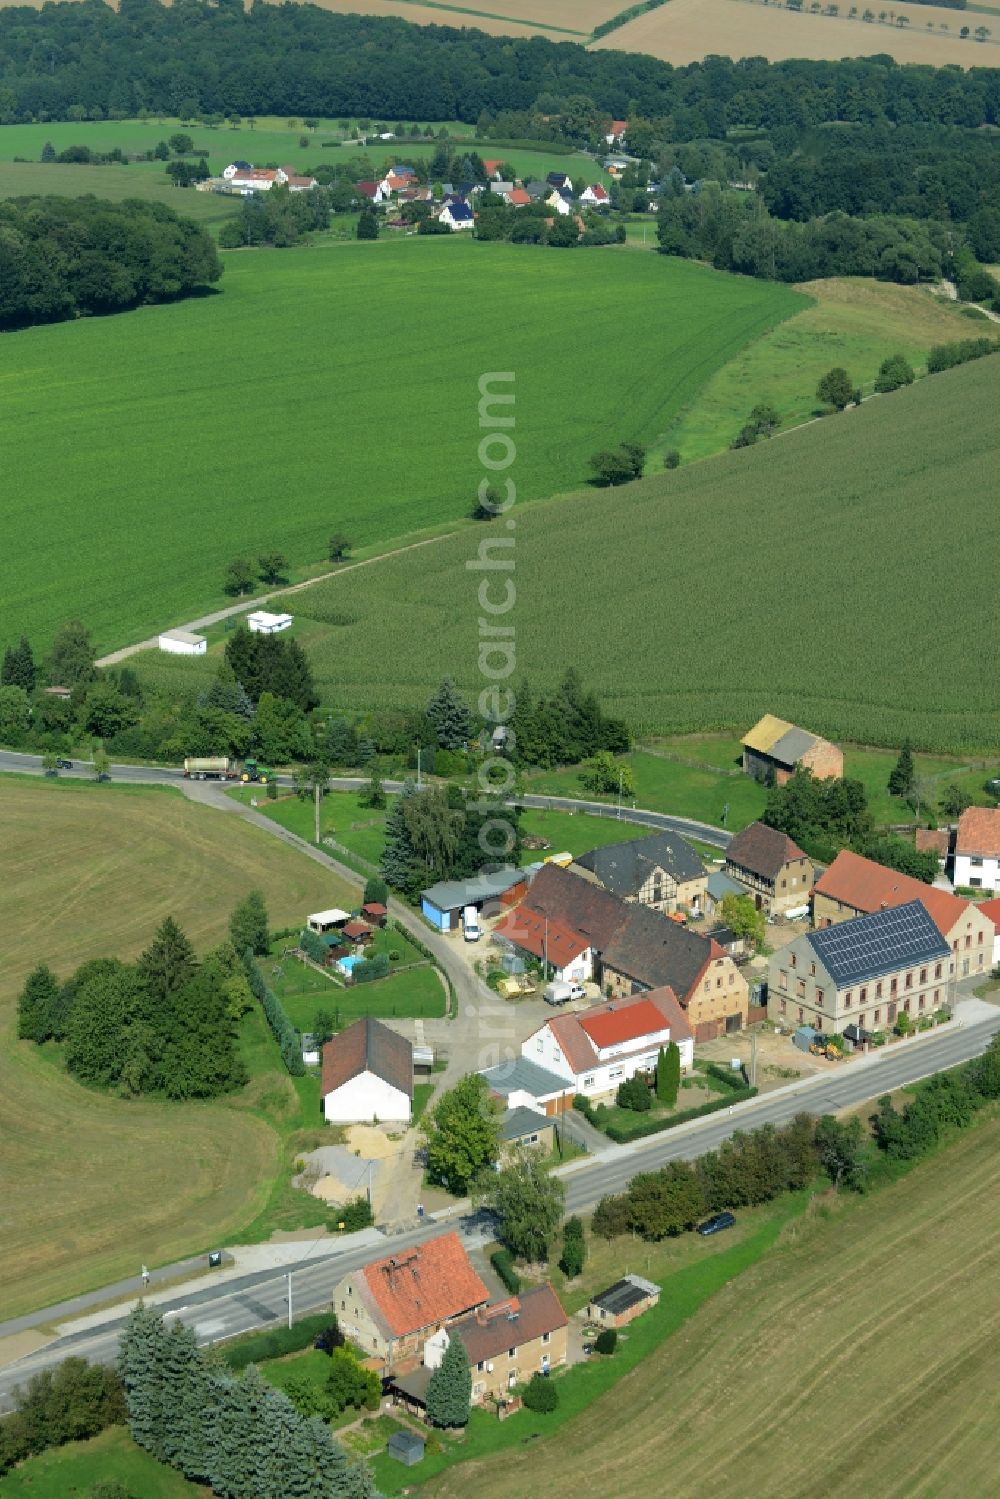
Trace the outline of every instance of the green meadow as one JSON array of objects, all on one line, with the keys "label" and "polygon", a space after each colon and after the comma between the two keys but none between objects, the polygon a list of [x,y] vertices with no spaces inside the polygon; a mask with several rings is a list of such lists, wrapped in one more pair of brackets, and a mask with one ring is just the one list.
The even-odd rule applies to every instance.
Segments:
[{"label": "green meadow", "polygon": [[[982,415],[1000,400],[1000,359],[985,359],[754,447],[613,490],[587,491],[523,509],[516,518],[516,670],[536,688],[552,687],[569,664],[638,732],[680,733],[748,726],[768,710],[841,741],[893,745],[909,734],[917,747],[933,752],[994,753],[1000,730],[993,657],[981,638],[996,614],[992,558],[1000,541],[995,496],[995,436]],[[470,693],[479,691],[476,582],[464,565],[493,528],[484,527],[321,583],[295,596],[298,619],[327,627],[326,638],[312,635],[310,650],[325,698],[340,706],[419,704],[446,672]]]},{"label": "green meadow", "polygon": [[[585,482],[593,450],[626,439],[655,441],[709,377],[749,342],[807,303],[788,288],[721,274],[689,263],[598,251],[567,254],[451,239],[319,244],[310,250],[229,252],[220,291],[201,299],[13,333],[0,340],[0,454],[6,475],[6,524],[19,543],[5,582],[4,637],[26,631],[43,651],[58,622],[75,614],[87,623],[100,650],[123,645],[223,604],[224,568],[232,557],[280,546],[295,569],[322,561],[330,531],[344,529],[359,548],[466,517],[481,477],[478,379],[489,370],[516,373],[516,480],[520,501],[534,501]],[[347,664],[346,677],[398,676],[397,663],[426,645],[407,627],[373,668],[366,651]],[[467,636],[470,599],[462,575],[426,605]],[[593,538],[580,553],[575,532],[562,540],[560,567],[574,548],[574,572],[595,604]],[[598,551],[608,548],[608,523],[627,546],[638,539],[620,531],[621,497],[602,493],[589,501],[606,520]],[[322,668],[341,677],[339,644],[332,640]],[[428,640],[425,664],[440,677],[438,641]],[[538,609],[548,585],[540,573],[535,588]],[[321,622],[342,618],[334,603]]]}]

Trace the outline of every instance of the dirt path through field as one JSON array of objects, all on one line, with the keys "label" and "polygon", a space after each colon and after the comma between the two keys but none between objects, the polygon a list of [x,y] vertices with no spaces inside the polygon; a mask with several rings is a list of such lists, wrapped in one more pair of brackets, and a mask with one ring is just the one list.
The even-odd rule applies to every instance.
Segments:
[{"label": "dirt path through field", "polygon": [[[458,533],[448,532],[436,536],[413,542],[372,557],[349,563],[325,573],[292,585],[286,585],[251,599],[242,598],[239,602],[184,624],[166,627],[192,632],[212,626],[234,616],[259,608],[271,602],[348,572],[376,564],[410,551],[449,539]],[[157,635],[109,653],[96,661],[98,667],[112,666],[143,650],[156,649],[158,645]]]}]

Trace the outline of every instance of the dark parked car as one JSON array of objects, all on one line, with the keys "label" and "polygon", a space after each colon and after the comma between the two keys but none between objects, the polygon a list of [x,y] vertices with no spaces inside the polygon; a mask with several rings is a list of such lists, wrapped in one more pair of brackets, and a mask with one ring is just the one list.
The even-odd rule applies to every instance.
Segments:
[{"label": "dark parked car", "polygon": [[730,1212],[722,1212],[713,1216],[697,1227],[697,1232],[703,1236],[709,1236],[732,1227],[736,1222],[735,1216]]},{"label": "dark parked car", "polygon": [[110,774],[106,772],[103,772],[97,775],[96,780],[99,782],[109,782],[113,779]]},{"label": "dark parked car", "polygon": [[73,763],[70,759],[61,758],[56,760],[56,765],[59,770],[71,770],[73,767]]}]

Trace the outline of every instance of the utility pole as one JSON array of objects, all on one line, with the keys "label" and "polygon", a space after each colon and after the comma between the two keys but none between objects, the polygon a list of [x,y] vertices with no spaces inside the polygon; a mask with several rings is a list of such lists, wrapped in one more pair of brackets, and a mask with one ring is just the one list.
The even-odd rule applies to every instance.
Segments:
[{"label": "utility pole", "polygon": [[422,748],[418,744],[417,749],[417,785],[418,791],[421,787],[421,764]]},{"label": "utility pole", "polygon": [[619,767],[618,794],[617,817],[621,821],[622,811],[623,775],[623,767]]},{"label": "utility pole", "polygon": [[755,1028],[751,1030],[751,1052],[750,1075],[750,1087],[756,1087],[757,1081],[757,1033]]},{"label": "utility pole", "polygon": [[544,936],[543,951],[544,979],[547,983],[549,977],[548,964],[548,918],[546,914],[544,921]]},{"label": "utility pole", "polygon": [[320,801],[321,789],[318,780],[314,786],[315,829],[315,841],[318,846],[320,842]]},{"label": "utility pole", "polygon": [[292,1327],[292,1274],[289,1272],[287,1276],[287,1306],[288,1314],[287,1325],[290,1330]]}]

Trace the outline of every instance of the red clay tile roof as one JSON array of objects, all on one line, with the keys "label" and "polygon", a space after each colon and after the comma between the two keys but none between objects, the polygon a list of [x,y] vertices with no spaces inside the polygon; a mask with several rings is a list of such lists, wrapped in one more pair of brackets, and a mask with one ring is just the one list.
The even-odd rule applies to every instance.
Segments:
[{"label": "red clay tile roof", "polygon": [[368,1264],[359,1271],[381,1318],[395,1336],[400,1337],[460,1316],[489,1300],[489,1292],[472,1266],[456,1232],[452,1231],[439,1237]]},{"label": "red clay tile roof", "polygon": [[514,1347],[519,1347],[568,1325],[568,1318],[554,1289],[549,1284],[543,1284],[483,1308],[453,1324],[448,1334],[460,1336],[471,1366],[492,1359]]},{"label": "red clay tile roof", "polygon": [[584,1013],[579,1016],[579,1023],[598,1049],[634,1040],[663,1028],[664,1023],[662,1014],[656,1005],[644,999],[638,1003],[623,1010],[613,1004],[601,1007],[597,1013]]},{"label": "red clay tile roof", "polygon": [[364,937],[371,935],[371,928],[367,923],[357,920],[353,920],[346,922],[342,929],[343,935],[353,940],[358,940]]},{"label": "red clay tile roof", "polygon": [[368,1071],[412,1098],[413,1063],[411,1042],[369,1016],[349,1026],[324,1045],[322,1053],[321,1097],[325,1098],[330,1093],[352,1079]]},{"label": "red clay tile roof", "polygon": [[992,921],[995,927],[1000,931],[1000,897],[992,900],[977,903],[976,909]]},{"label": "red clay tile roof", "polygon": [[623,120],[613,120],[611,124],[611,130],[616,135],[623,133],[627,128],[627,121]]},{"label": "red clay tile roof", "polygon": [[964,810],[959,819],[955,847],[956,854],[965,855],[995,857],[1000,854],[1000,809],[973,807]]},{"label": "red clay tile roof", "polygon": [[947,937],[968,909],[969,901],[877,863],[848,850],[842,850],[815,886],[815,891],[865,914],[897,907],[916,900],[921,902],[943,936]]},{"label": "red clay tile roof", "polygon": [[784,865],[790,861],[805,857],[803,851],[785,834],[758,821],[745,828],[732,839],[726,851],[727,862],[746,869],[767,879],[773,880]]},{"label": "red clay tile roof", "polygon": [[361,908],[364,912],[373,917],[380,917],[387,915],[387,906],[378,902],[368,902]]},{"label": "red clay tile roof", "polygon": [[518,947],[541,959],[545,959],[562,969],[586,951],[590,943],[567,926],[553,918],[547,920],[544,916],[527,908],[524,902],[500,921],[494,929],[494,936],[506,938]]},{"label": "red clay tile roof", "polygon": [[488,176],[492,176],[495,171],[501,164],[501,159],[483,159],[483,164]]},{"label": "red clay tile roof", "polygon": [[601,183],[591,184],[590,191],[592,196],[600,200],[609,200],[609,195]]},{"label": "red clay tile roof", "polygon": [[506,194],[506,198],[508,203],[513,206],[523,206],[528,204],[532,201],[530,195],[524,188],[515,188]]},{"label": "red clay tile roof", "polygon": [[[645,1036],[669,1026],[671,1039],[676,1042],[691,1039],[693,1034],[671,988],[661,987],[644,993],[609,1002],[582,1012],[554,1016],[547,1023],[574,1072],[579,1075],[592,1068],[598,1059],[598,1049],[629,1039],[637,1041],[636,1050],[643,1050],[642,1041]],[[640,1023],[631,1022],[627,1018],[632,1011],[639,1011]],[[627,1035],[616,1036],[616,1028],[627,1031]]]}]

